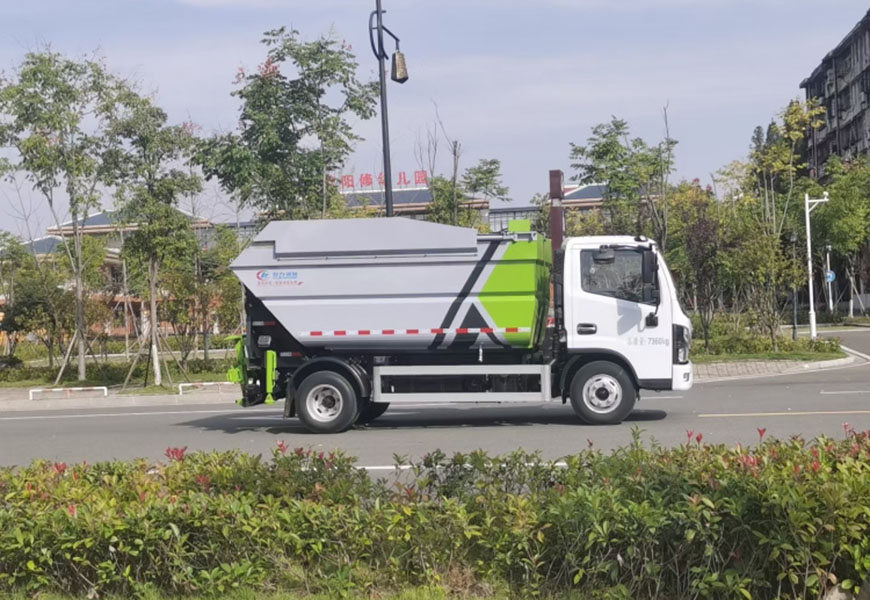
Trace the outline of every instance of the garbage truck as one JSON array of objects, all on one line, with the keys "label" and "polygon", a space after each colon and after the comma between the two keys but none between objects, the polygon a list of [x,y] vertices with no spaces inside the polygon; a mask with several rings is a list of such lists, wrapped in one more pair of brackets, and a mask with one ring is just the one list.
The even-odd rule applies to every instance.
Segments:
[{"label": "garbage truck", "polygon": [[641,391],[689,390],[694,382],[689,354],[692,325],[680,305],[675,284],[656,243],[642,236],[568,237],[553,254],[549,240],[532,230],[529,221],[512,221],[506,231],[482,235],[475,229],[397,217],[383,218],[269,222],[230,266],[245,288],[246,332],[236,340],[236,362],[228,377],[242,387],[242,405],[250,406],[284,400],[284,417],[298,417],[310,432],[333,433],[376,419],[391,406],[451,403],[569,403],[581,421],[590,424],[618,424],[632,412]]}]

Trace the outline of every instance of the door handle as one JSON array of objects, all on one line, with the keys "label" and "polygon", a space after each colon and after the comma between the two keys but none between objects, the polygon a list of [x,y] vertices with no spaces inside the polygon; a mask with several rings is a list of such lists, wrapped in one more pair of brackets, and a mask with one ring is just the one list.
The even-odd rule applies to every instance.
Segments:
[{"label": "door handle", "polygon": [[581,323],[577,325],[577,333],[580,335],[589,335],[597,333],[597,325],[589,323]]}]

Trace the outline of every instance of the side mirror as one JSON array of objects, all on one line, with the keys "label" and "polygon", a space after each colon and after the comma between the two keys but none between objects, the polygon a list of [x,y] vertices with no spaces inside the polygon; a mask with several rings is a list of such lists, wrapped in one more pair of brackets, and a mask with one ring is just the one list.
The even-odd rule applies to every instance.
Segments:
[{"label": "side mirror", "polygon": [[658,255],[652,250],[645,250],[643,253],[643,263],[642,267],[643,275],[643,283],[646,285],[653,285],[657,282],[658,266]]},{"label": "side mirror", "polygon": [[615,252],[613,248],[603,246],[596,250],[593,256],[593,261],[597,264],[609,264],[615,262]]}]

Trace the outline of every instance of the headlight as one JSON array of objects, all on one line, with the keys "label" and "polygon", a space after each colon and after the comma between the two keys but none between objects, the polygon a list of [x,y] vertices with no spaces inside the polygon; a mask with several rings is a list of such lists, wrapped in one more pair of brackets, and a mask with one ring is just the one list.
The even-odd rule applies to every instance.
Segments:
[{"label": "headlight", "polygon": [[674,341],[674,353],[673,360],[675,364],[687,364],[689,361],[689,350],[691,339],[691,335],[689,329],[683,326],[675,325],[673,333]]}]

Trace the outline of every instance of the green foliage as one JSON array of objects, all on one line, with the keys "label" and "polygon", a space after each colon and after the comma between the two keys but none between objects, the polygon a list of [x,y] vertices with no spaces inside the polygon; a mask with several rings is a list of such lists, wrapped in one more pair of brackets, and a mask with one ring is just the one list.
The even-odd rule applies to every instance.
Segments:
[{"label": "green foliage", "polygon": [[496,199],[509,202],[509,188],[502,184],[501,162],[496,159],[481,159],[478,164],[466,170],[462,178],[462,184],[466,193],[473,197],[483,197],[489,200]]},{"label": "green foliage", "polygon": [[452,180],[439,176],[429,178],[429,186],[433,199],[429,207],[428,220],[432,222],[450,224],[468,227],[483,227],[478,211],[468,205],[469,193],[461,183],[454,186]]},{"label": "green foliage", "polygon": [[845,424],[846,439],[771,441],[760,428],[758,444],[748,447],[709,446],[690,430],[685,444],[671,449],[635,442],[608,455],[591,448],[566,459],[564,468],[522,451],[499,458],[476,452],[449,457],[436,451],[414,465],[400,483],[373,480],[344,455],[289,448],[280,441],[271,461],[235,452],[186,455],[186,448],[167,448],[168,464],[156,465],[144,461],[70,465],[41,461],[19,469],[0,469],[0,590],[135,595],[149,591],[175,595],[218,594],[241,588],[325,593],[332,597],[383,592],[415,585],[437,586],[464,596],[481,582],[504,582],[520,597],[573,593],[580,597],[669,598],[818,598],[837,581],[856,586],[870,578],[870,518],[864,504],[870,492],[870,433],[857,433]]},{"label": "green foliage", "polygon": [[667,249],[667,213],[664,201],[667,177],[673,169],[673,149],[677,142],[669,138],[652,147],[641,138],[630,138],[630,130],[627,121],[613,117],[610,122],[594,126],[585,146],[571,144],[571,161],[575,174],[572,179],[584,184],[605,184],[604,208],[609,234],[636,234],[645,232],[650,223],[654,227],[656,240]]},{"label": "green foliage", "polygon": [[76,311],[76,329],[78,333],[79,379],[85,379],[86,295],[85,271],[88,267],[80,221],[93,209],[99,207],[103,187],[114,182],[118,174],[114,154],[114,138],[108,133],[112,123],[135,95],[126,82],[112,75],[99,60],[73,60],[47,50],[28,53],[12,77],[0,80],[0,113],[4,117],[0,125],[0,144],[14,151],[15,160],[2,163],[4,174],[11,178],[21,171],[46,201],[55,219],[59,221],[55,201],[57,194],[67,197],[71,217],[72,241],[65,248],[73,275]]},{"label": "green foliage", "polygon": [[[829,159],[825,166],[825,172],[830,199],[827,203],[820,205],[813,215],[813,234],[817,251],[821,252],[826,244],[831,246],[835,257],[843,259],[848,276],[854,278],[863,252],[866,257],[870,240],[870,160],[865,156],[844,164],[836,156]],[[813,198],[820,191],[815,185]]]},{"label": "green foliage", "polygon": [[46,348],[52,365],[56,355],[62,352],[63,339],[75,330],[75,294],[66,288],[69,270],[63,256],[57,254],[40,260],[29,254],[23,260],[16,274],[13,290],[12,301],[4,310],[4,317],[0,329],[10,335],[21,337],[29,333],[34,335]]},{"label": "green foliage", "polygon": [[[330,36],[324,36],[312,42],[301,41],[298,31],[281,28],[266,33],[263,42],[267,48],[267,58],[255,73],[240,72],[237,81],[242,86],[233,93],[242,101],[239,132],[214,137],[201,145],[198,158],[208,178],[217,178],[225,189],[235,195],[244,203],[257,208],[268,218],[306,219],[325,213],[335,186],[329,179],[328,173],[340,167],[360,138],[355,134],[347,118],[369,119],[374,115],[376,84],[358,81],[356,74],[358,65],[349,44]],[[329,103],[337,97],[337,105]]]}]

